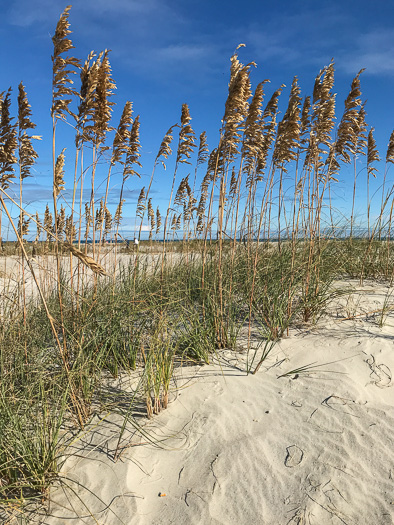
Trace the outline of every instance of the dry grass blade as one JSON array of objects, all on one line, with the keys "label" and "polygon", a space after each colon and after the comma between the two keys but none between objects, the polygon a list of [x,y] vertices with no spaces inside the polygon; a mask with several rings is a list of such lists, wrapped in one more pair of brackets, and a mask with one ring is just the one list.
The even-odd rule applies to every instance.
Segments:
[{"label": "dry grass blade", "polygon": [[105,271],[103,267],[92,258],[85,254],[81,251],[70,244],[67,244],[66,246],[74,256],[75,256],[86,266],[91,269],[94,273],[105,276],[108,276],[107,272]]}]

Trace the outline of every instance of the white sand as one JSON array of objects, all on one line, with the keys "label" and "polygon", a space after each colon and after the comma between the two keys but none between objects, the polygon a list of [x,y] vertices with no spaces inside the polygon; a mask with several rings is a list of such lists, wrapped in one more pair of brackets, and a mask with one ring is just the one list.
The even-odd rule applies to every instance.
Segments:
[{"label": "white sand", "polygon": [[[39,298],[38,290],[31,271],[26,261],[22,265],[20,255],[0,257],[0,294],[5,300],[5,305],[9,299],[12,303],[18,295],[21,302],[22,299],[22,286],[24,281],[26,298]],[[55,290],[58,277],[56,257],[52,255],[43,255],[29,258],[36,278],[45,297]],[[104,247],[98,258],[96,254],[95,260],[99,262],[106,272],[107,276],[98,276],[99,281],[106,282],[113,277],[114,273],[118,274],[121,268],[127,271],[129,268],[133,269],[135,262],[135,254],[119,253],[115,256],[113,248]],[[91,269],[80,262],[76,256],[71,257],[72,265],[73,281],[71,281],[70,266],[70,255],[64,255],[59,257],[62,271],[62,276],[65,280],[67,285],[77,286],[77,268],[79,267],[82,275],[81,280],[85,285],[93,283],[94,275]],[[150,253],[141,252],[139,256],[139,270],[148,274],[160,268],[162,253]],[[179,253],[169,253],[166,260],[171,264],[176,264],[183,256]],[[200,256],[194,255],[188,257],[193,258]],[[87,255],[93,256],[90,250]],[[2,303],[0,311],[5,307]]]},{"label": "white sand", "polygon": [[[68,524],[151,525],[311,524],[386,525],[394,523],[394,329],[394,315],[389,314],[382,329],[378,326],[379,314],[363,315],[351,320],[342,318],[382,308],[388,288],[369,283],[358,293],[335,301],[317,325],[291,330],[289,337],[279,342],[256,376],[245,375],[245,355],[225,352],[210,366],[184,368],[178,372],[178,391],[168,409],[149,422],[141,418],[144,429],[156,443],[149,443],[146,437],[139,437],[129,427],[121,444],[125,447],[118,461],[112,460],[121,419],[113,415],[91,429],[72,449],[78,455],[67,459],[63,469],[63,485],[51,489],[49,515],[30,516],[27,522],[54,525]],[[281,374],[311,363],[321,365],[312,372],[278,378]]]}]

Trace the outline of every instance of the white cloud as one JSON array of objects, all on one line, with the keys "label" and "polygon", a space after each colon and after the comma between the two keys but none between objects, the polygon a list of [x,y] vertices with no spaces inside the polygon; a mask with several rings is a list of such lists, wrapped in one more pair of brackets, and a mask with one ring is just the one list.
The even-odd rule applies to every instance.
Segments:
[{"label": "white cloud", "polygon": [[[72,32],[77,32],[79,38],[88,38],[95,33],[97,37],[110,35],[111,39],[125,44],[125,50],[128,54],[134,44],[143,45],[148,48],[154,48],[159,41],[161,48],[167,47],[171,49],[171,42],[184,38],[189,42],[192,36],[187,30],[191,21],[183,17],[175,5],[171,5],[165,0],[73,0],[69,18]],[[47,23],[54,30],[57,22],[67,3],[61,0],[11,0],[5,15],[5,19],[9,24],[24,27],[35,25],[38,29],[42,31],[42,23]],[[191,46],[191,52],[195,53],[196,49]],[[185,53],[189,47],[185,44]],[[172,51],[176,55],[176,48]]]},{"label": "white cloud", "polygon": [[[136,15],[146,15],[162,9],[165,4],[156,0],[82,0],[76,1],[72,2],[71,13],[77,13],[86,17],[86,22],[88,22],[90,17],[95,17],[104,15],[117,17],[121,16]],[[56,22],[68,3],[61,0],[36,0],[33,2],[30,0],[13,0],[10,4],[8,10],[7,19],[11,24],[19,26],[26,27],[38,22],[47,21]]]},{"label": "white cloud", "polygon": [[168,61],[185,61],[199,59],[203,58],[209,55],[211,49],[206,46],[201,45],[185,44],[175,44],[157,49],[155,53],[157,58]]},{"label": "white cloud", "polygon": [[[78,49],[87,45],[97,50],[108,48],[112,50],[112,57],[124,66],[136,68],[139,72],[150,76],[165,75],[166,68],[180,66],[198,69],[209,56],[211,63],[215,55],[210,35],[203,36],[191,30],[194,21],[184,18],[174,4],[170,4],[165,0],[74,0],[69,17],[72,32],[71,39]],[[30,30],[48,38],[48,33],[53,34],[60,15],[64,9],[66,3],[60,0],[13,0],[7,12],[6,19],[9,24],[24,27],[30,26]]]},{"label": "white cloud", "polygon": [[34,3],[29,0],[14,0],[10,4],[6,18],[10,24],[23,27],[27,27],[39,22],[48,21],[57,21],[65,6],[64,2],[60,0],[36,0]]},{"label": "white cloud", "polygon": [[163,2],[160,3],[158,0],[111,0],[110,2],[107,0],[86,0],[81,4],[81,9],[88,11],[94,10],[98,14],[103,13],[103,12],[117,15],[136,14],[145,14],[150,13],[155,10],[159,9]]},{"label": "white cloud", "polygon": [[355,41],[355,45],[351,52],[344,53],[341,59],[341,68],[350,73],[355,73],[362,68],[366,68],[366,74],[376,75],[383,74],[394,74],[394,30],[390,29],[380,28],[357,37]]}]

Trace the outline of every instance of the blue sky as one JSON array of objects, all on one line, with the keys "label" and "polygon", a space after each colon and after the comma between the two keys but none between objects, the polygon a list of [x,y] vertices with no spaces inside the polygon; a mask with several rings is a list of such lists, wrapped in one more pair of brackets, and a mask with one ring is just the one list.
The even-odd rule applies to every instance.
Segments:
[{"label": "blue sky", "polygon": [[[142,186],[148,184],[153,162],[162,138],[169,127],[179,121],[182,102],[189,105],[193,126],[197,135],[206,129],[210,148],[215,147],[226,100],[230,58],[236,46],[242,42],[247,46],[239,51],[239,58],[244,64],[254,60],[258,66],[252,73],[253,87],[266,78],[272,82],[266,87],[267,99],[282,82],[289,87],[283,92],[281,110],[285,110],[289,89],[294,75],[298,75],[303,96],[311,94],[316,73],[334,58],[336,72],[337,118],[340,118],[351,81],[360,68],[365,67],[361,87],[366,104],[368,124],[376,128],[375,136],[381,156],[385,157],[388,140],[394,125],[394,4],[387,0],[351,2],[347,0],[326,2],[308,0],[272,2],[265,1],[203,0],[75,0],[69,18],[75,55],[83,61],[91,50],[111,49],[110,60],[117,87],[114,126],[127,99],[133,101],[134,115],[140,114],[143,170],[141,179],[129,179],[127,188],[129,203],[125,213],[131,222],[135,212],[135,201]],[[33,120],[37,125],[36,133],[44,137],[37,147],[40,157],[25,185],[25,200],[32,210],[42,210],[51,199],[51,120],[49,110],[51,102],[51,69],[52,37],[57,21],[67,2],[56,0],[2,0],[0,32],[1,45],[2,83],[0,91],[13,87],[14,115],[16,111],[16,95],[19,82],[24,81],[33,112]],[[170,169],[166,172],[158,170],[152,193],[155,203],[165,210],[172,174]],[[58,152],[66,144],[67,172],[66,186],[71,189],[74,153],[71,146],[70,129],[64,126],[58,133]],[[346,208],[351,194],[351,175],[344,170],[336,190],[337,205]],[[114,203],[120,178],[115,175],[111,183]]]}]

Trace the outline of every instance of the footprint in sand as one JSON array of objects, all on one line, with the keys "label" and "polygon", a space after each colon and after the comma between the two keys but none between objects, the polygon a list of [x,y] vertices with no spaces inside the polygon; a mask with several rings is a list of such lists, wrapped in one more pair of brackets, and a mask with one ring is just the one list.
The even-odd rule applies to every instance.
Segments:
[{"label": "footprint in sand", "polygon": [[377,387],[382,388],[392,386],[391,383],[392,377],[391,370],[384,364],[376,364],[375,358],[371,353],[371,357],[365,361],[368,365],[371,371],[370,376],[372,380],[369,384],[375,384]]},{"label": "footprint in sand", "polygon": [[304,453],[302,449],[300,449],[297,445],[293,445],[286,448],[287,454],[287,455],[285,459],[285,466],[291,468],[295,467],[300,464],[303,459]]}]

